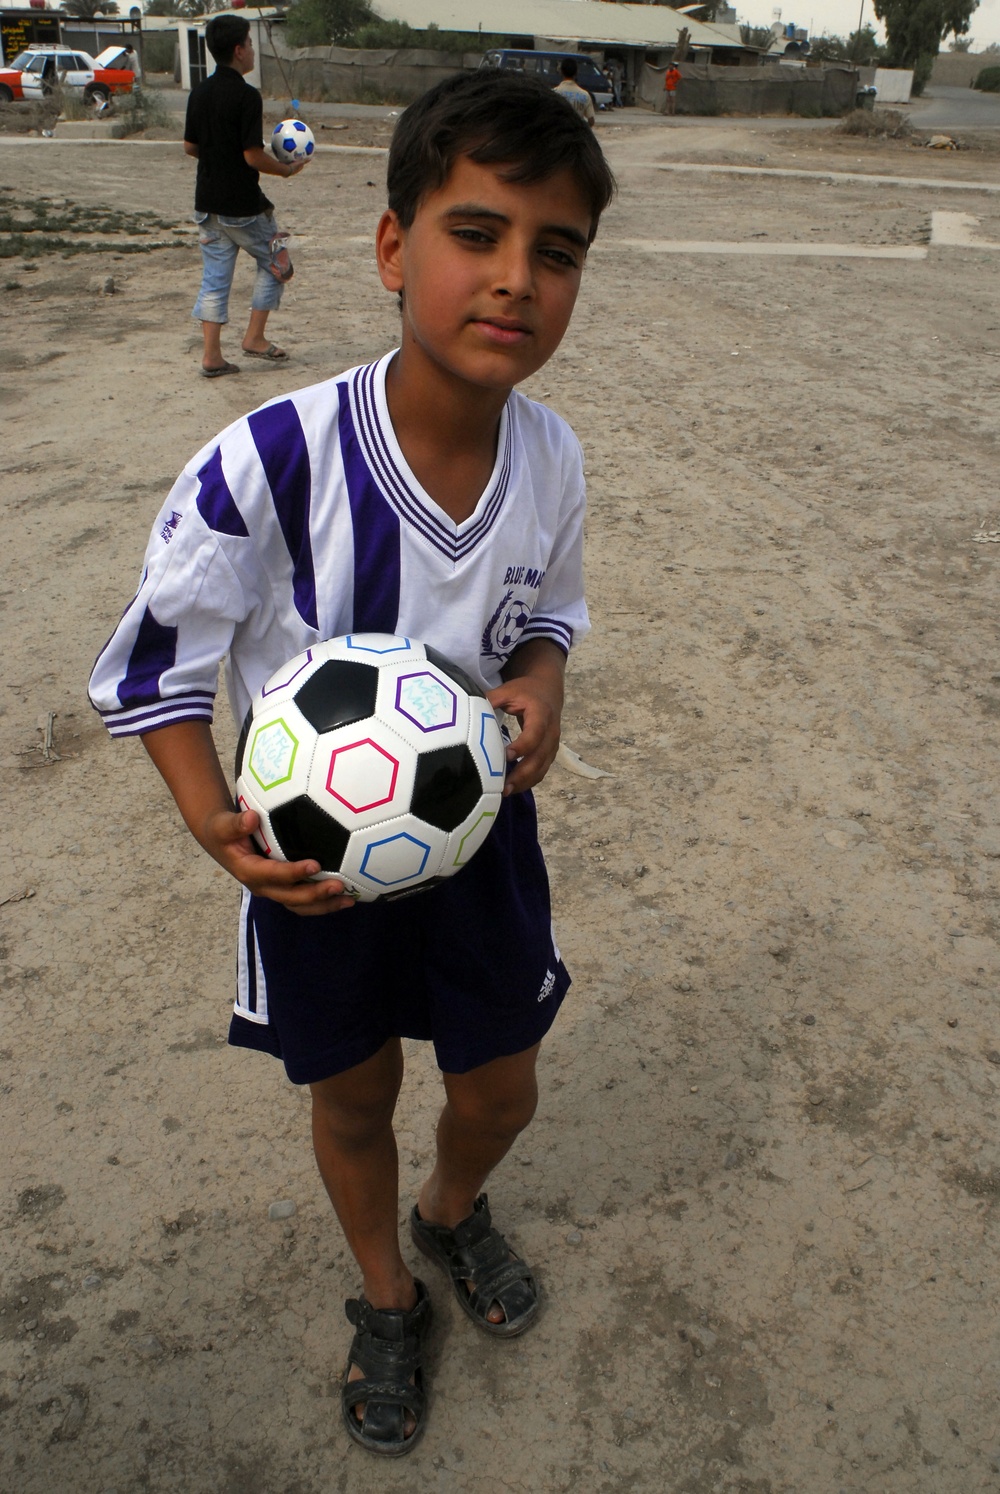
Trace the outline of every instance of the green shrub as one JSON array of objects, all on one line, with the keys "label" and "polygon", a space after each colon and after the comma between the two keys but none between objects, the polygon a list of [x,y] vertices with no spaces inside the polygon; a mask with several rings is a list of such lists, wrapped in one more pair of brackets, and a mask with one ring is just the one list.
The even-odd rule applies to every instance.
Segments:
[{"label": "green shrub", "polygon": [[175,55],[177,44],[177,33],[172,31],[148,31],[143,34],[142,51],[142,59],[144,70],[150,72],[169,73],[173,72]]},{"label": "green shrub", "polygon": [[974,81],[973,86],[977,90],[997,93],[1000,92],[1000,66],[993,66],[981,70]]},{"label": "green shrub", "polygon": [[862,135],[870,137],[898,139],[908,136],[912,130],[911,122],[900,110],[876,109],[871,110],[856,109],[845,115],[837,128],[839,132],[851,135]]},{"label": "green shrub", "polygon": [[164,128],[170,125],[171,117],[156,90],[141,89],[133,94],[116,96],[113,105],[115,118],[112,133],[115,138],[123,138],[140,133],[149,128]]}]

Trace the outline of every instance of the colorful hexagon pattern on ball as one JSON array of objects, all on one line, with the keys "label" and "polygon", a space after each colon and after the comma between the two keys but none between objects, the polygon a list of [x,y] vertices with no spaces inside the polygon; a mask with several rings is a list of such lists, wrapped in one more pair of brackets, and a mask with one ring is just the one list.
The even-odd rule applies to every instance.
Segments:
[{"label": "colorful hexagon pattern on ball", "polygon": [[314,859],[325,877],[337,876],[363,901],[392,898],[419,891],[458,873],[487,838],[498,814],[506,768],[506,742],[484,692],[466,672],[428,645],[400,635],[355,633],[315,644],[273,672],[256,696],[241,731],[236,757],[237,802],[260,817],[255,839],[262,853],[286,861]]}]

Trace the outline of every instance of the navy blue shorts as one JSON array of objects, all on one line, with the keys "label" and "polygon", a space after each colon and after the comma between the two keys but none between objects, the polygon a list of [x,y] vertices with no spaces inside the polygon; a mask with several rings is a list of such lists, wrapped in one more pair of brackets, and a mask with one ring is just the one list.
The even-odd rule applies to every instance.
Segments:
[{"label": "navy blue shorts", "polygon": [[370,1059],[392,1036],[432,1040],[441,1071],[461,1074],[499,1057],[519,1053],[537,1043],[549,1029],[571,981],[553,939],[547,872],[538,842],[535,806],[530,793],[505,798],[487,841],[460,873],[420,894],[394,902],[376,902],[320,917],[300,917],[273,901],[244,894],[241,915],[238,996],[229,1036],[231,1044],[262,1050],[282,1059],[293,1084],[319,1082]]}]

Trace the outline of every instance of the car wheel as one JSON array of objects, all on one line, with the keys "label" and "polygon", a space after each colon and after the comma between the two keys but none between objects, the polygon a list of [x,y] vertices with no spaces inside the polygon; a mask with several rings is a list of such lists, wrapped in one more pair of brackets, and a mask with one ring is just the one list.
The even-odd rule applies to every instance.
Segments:
[{"label": "car wheel", "polygon": [[5,85],[0,85],[0,102],[6,103],[13,101],[13,94],[11,89]]},{"label": "car wheel", "polygon": [[84,92],[84,99],[86,103],[92,104],[100,108],[105,107],[110,99],[110,90],[103,85],[92,85]]}]

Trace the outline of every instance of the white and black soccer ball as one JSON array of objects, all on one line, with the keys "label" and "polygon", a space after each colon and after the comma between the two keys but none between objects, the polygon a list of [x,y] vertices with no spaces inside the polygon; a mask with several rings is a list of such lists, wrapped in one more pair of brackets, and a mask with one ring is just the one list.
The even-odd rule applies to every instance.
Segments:
[{"label": "white and black soccer ball", "polygon": [[236,796],[240,809],[253,809],[261,818],[256,840],[263,853],[283,861],[318,860],[324,876],[338,876],[363,902],[399,896],[456,874],[488,837],[500,806],[506,767],[505,742],[489,701],[467,674],[428,645],[400,636],[362,633],[336,638],[305,650],[273,675],[256,696],[244,722],[236,753]]},{"label": "white and black soccer ball", "polygon": [[315,140],[312,130],[300,119],[286,119],[274,127],[271,139],[271,149],[276,158],[283,161],[295,162],[310,159],[315,149]]}]

